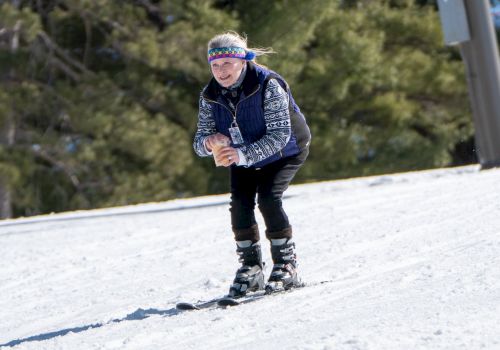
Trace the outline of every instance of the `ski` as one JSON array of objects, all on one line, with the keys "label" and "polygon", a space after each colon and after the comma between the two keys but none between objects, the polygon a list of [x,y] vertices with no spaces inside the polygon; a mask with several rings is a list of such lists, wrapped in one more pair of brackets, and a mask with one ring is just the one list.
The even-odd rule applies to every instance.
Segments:
[{"label": "ski", "polygon": [[[185,302],[180,302],[176,304],[176,309],[180,311],[199,310],[207,309],[219,306],[226,306],[218,302],[228,299],[237,300],[233,298],[226,295],[224,296],[215,298],[210,300],[204,301],[199,301],[195,303]],[[253,292],[246,295],[238,299],[241,303],[245,300],[250,300],[259,298],[264,295],[264,291],[256,291],[258,292]]]},{"label": "ski", "polygon": [[228,296],[222,298],[217,302],[218,306],[225,307],[236,306],[247,303],[255,301],[271,295],[279,294],[292,291],[306,286],[303,282],[299,285],[289,289],[285,289],[280,286],[274,285],[270,285],[266,286],[265,290],[260,292],[259,294],[252,297],[247,297],[235,298]]},{"label": "ski", "polygon": [[333,280],[325,280],[321,281],[309,283],[300,282],[300,284],[291,288],[287,289],[283,288],[279,283],[277,284],[273,283],[267,285],[264,291],[257,292],[252,295],[239,298],[235,298],[228,296],[222,298],[217,301],[218,306],[225,307],[223,308],[230,307],[248,303],[259,300],[265,297],[284,294],[289,293],[302,288],[320,285],[333,282]]},{"label": "ski", "polygon": [[262,299],[266,295],[264,291],[259,291],[253,293],[253,294],[240,297],[236,298],[230,296],[226,296],[218,300],[217,304],[219,307],[223,307],[234,306],[251,302],[256,301]]},{"label": "ski", "polygon": [[176,309],[182,311],[193,310],[197,310],[206,309],[211,307],[217,305],[217,302],[222,298],[216,298],[211,300],[205,301],[200,301],[195,303],[185,302],[180,302],[176,304]]},{"label": "ski", "polygon": [[185,302],[180,302],[176,304],[176,309],[180,311],[199,310],[215,308],[220,307],[225,308],[253,302],[269,296],[278,295],[292,292],[292,291],[306,287],[315,286],[333,282],[333,280],[326,280],[322,281],[309,283],[302,283],[298,286],[288,289],[279,288],[279,286],[273,286],[265,289],[250,293],[242,297],[234,298],[228,295],[205,301],[199,301],[195,303]]},{"label": "ski", "polygon": [[225,308],[231,306],[235,306],[259,300],[265,297],[267,295],[264,293],[259,293],[258,295],[254,295],[249,297],[247,296],[238,298],[230,297],[232,296],[227,296],[220,299],[217,303],[218,306]]}]

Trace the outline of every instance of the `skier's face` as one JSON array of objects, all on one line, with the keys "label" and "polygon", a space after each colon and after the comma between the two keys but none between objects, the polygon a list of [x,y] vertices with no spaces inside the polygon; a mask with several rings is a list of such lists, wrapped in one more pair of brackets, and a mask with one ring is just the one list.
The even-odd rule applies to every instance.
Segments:
[{"label": "skier's face", "polygon": [[229,87],[237,81],[241,74],[244,65],[246,61],[236,58],[222,58],[214,60],[210,64],[211,70],[214,77],[219,84],[224,87]]}]

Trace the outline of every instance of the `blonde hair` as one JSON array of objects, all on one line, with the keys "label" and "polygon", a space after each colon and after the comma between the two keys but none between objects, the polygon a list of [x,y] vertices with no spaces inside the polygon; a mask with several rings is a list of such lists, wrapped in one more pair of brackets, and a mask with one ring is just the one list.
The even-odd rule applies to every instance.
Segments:
[{"label": "blonde hair", "polygon": [[225,47],[239,47],[243,48],[247,52],[252,51],[256,56],[251,60],[255,62],[256,57],[274,53],[277,53],[271,48],[249,48],[247,44],[247,37],[241,35],[234,31],[229,31],[217,35],[210,39],[207,46],[207,51],[211,49]]}]

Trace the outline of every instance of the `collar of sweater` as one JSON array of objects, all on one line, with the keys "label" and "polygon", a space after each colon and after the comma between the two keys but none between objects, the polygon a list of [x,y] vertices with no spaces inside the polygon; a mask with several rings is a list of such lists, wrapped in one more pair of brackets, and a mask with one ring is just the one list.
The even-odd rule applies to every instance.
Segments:
[{"label": "collar of sweater", "polygon": [[238,79],[235,83],[230,86],[226,88],[222,87],[224,89],[226,89],[230,91],[235,90],[240,87],[244,79],[246,74],[247,68],[246,64],[245,64],[242,69],[242,70]]},{"label": "collar of sweater", "polygon": [[[245,74],[241,76],[242,82],[240,83],[240,87],[243,91],[246,97],[256,90],[256,88],[259,84],[258,74],[254,65],[252,62],[247,62]],[[213,77],[205,88],[202,93],[203,97],[207,98],[211,100],[217,100],[218,91],[220,91],[220,86]]]}]

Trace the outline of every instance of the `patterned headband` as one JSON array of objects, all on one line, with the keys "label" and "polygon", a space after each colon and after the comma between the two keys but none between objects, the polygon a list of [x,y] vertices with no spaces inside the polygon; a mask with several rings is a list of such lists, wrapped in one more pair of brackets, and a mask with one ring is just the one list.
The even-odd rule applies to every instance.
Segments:
[{"label": "patterned headband", "polygon": [[255,53],[251,51],[247,51],[241,47],[222,47],[220,48],[213,48],[208,51],[208,61],[209,63],[214,60],[222,58],[237,58],[247,60],[251,60],[255,57]]}]

